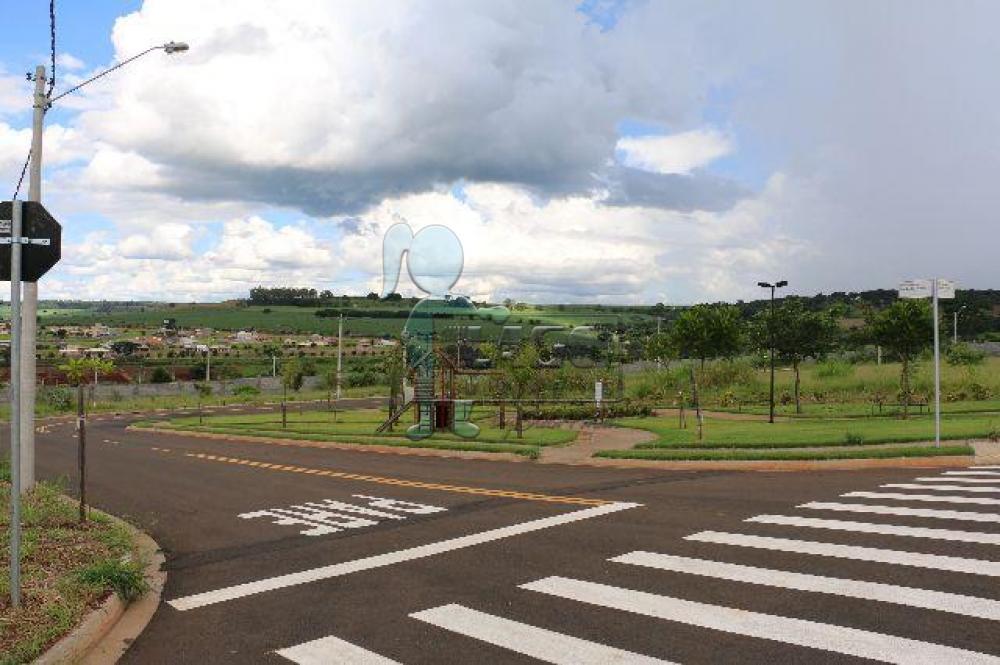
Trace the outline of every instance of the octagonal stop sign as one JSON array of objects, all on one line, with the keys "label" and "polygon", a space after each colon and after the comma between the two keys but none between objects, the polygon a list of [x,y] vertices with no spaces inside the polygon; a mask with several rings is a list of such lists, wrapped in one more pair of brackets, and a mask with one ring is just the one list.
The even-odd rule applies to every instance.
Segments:
[{"label": "octagonal stop sign", "polygon": [[[39,202],[25,201],[22,204],[22,237],[29,239],[28,244],[22,244],[22,281],[35,282],[47,272],[61,259],[61,226]],[[7,241],[0,245],[0,281],[11,281],[11,245],[9,240],[12,229],[12,201],[0,202],[0,240]],[[49,240],[46,245],[35,241]]]}]

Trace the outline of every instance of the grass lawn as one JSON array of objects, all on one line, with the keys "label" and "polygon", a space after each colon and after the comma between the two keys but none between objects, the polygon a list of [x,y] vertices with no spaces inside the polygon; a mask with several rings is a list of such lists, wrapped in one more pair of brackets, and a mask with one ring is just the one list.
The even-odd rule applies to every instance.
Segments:
[{"label": "grass lawn", "polygon": [[475,439],[463,439],[447,432],[437,432],[433,437],[420,441],[412,441],[404,436],[405,428],[413,422],[411,416],[404,416],[391,433],[378,434],[374,431],[388,415],[385,409],[342,410],[336,413],[321,411],[288,412],[288,426],[283,428],[279,413],[206,416],[200,422],[197,416],[173,418],[166,422],[152,421],[140,425],[164,427],[188,431],[346,443],[490,452],[504,452],[536,457],[541,446],[566,444],[576,438],[576,431],[555,428],[525,427],[522,438],[518,439],[512,427],[502,430],[490,422],[492,412],[488,410],[477,411],[475,421],[481,428],[481,434]]},{"label": "grass lawn", "polygon": [[[872,458],[973,454],[968,446],[909,446],[887,445],[934,440],[934,422],[932,416],[912,416],[906,420],[887,418],[826,419],[801,418],[773,423],[705,418],[704,441],[698,442],[693,413],[688,420],[688,429],[678,429],[676,417],[628,418],[615,421],[617,425],[650,431],[658,436],[654,441],[640,444],[631,450],[599,452],[599,456],[608,457],[650,459],[814,459]],[[942,439],[956,441],[988,437],[1000,431],[1000,413],[986,414],[947,414],[942,419]]]},{"label": "grass lawn", "polygon": [[91,520],[79,525],[76,505],[63,498],[57,485],[42,482],[22,502],[22,546],[21,550],[22,604],[16,611],[9,606],[10,558],[10,493],[9,474],[6,467],[0,470],[0,605],[0,665],[30,662],[79,623],[90,608],[98,606],[109,593],[116,592],[128,600],[144,593],[145,586],[139,562],[124,559],[132,550],[131,536],[126,529],[102,515],[91,513]]},{"label": "grass lawn", "polygon": [[[902,414],[902,407],[897,404],[885,404],[881,411],[871,403],[803,403],[801,414],[796,414],[794,404],[776,405],[775,413],[780,416],[814,418],[818,417],[865,418],[875,417],[896,418]],[[1000,413],[1000,398],[976,401],[942,401],[941,406],[942,413]],[[714,410],[768,415],[769,406],[765,404],[744,405],[740,408],[734,407],[710,407]],[[933,412],[933,401],[921,408],[915,405],[910,405],[910,414],[919,415]]]}]

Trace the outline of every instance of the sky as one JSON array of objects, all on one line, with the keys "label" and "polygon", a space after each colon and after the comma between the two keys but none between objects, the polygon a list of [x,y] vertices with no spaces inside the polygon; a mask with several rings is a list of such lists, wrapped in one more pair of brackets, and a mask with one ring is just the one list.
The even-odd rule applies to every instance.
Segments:
[{"label": "sky", "polygon": [[[383,0],[378,3],[326,0],[98,0],[57,3],[56,94],[138,52],[174,39],[191,44],[186,54],[153,52],[55,104],[46,117],[42,198],[64,227],[63,260],[40,283],[40,298],[199,301],[244,297],[253,285],[307,286],[352,295],[382,290],[382,235],[392,224],[447,225],[461,238],[466,264],[454,291],[490,301],[676,304],[761,297],[760,280],[788,279],[790,294],[893,288],[903,279],[938,275],[969,289],[999,287],[1000,129],[996,2],[733,0]],[[0,0],[9,29],[0,43],[0,184],[12,193],[30,143],[30,86],[23,73],[49,61],[48,3]],[[417,293],[405,278],[399,291]]]}]

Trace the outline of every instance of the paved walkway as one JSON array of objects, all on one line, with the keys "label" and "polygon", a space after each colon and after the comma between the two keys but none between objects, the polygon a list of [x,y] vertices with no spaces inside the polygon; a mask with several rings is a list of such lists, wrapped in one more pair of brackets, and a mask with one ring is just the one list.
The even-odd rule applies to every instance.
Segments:
[{"label": "paved walkway", "polygon": [[629,449],[640,443],[655,439],[656,435],[651,432],[627,428],[603,426],[590,424],[583,424],[576,440],[567,445],[543,447],[539,461],[543,463],[574,464],[594,464],[593,454],[600,450]]},{"label": "paved walkway", "polygon": [[972,441],[971,444],[975,452],[975,462],[977,465],[986,464],[1000,464],[1000,442],[983,440],[981,441]]}]

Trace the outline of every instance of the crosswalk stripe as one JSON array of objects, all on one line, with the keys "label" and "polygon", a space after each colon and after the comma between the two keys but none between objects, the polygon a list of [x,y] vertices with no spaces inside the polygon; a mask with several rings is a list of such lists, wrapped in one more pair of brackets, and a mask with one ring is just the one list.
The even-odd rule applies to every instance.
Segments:
[{"label": "crosswalk stripe", "polygon": [[748,522],[823,529],[863,533],[932,539],[995,545],[1000,545],[1000,534],[951,530],[946,529],[915,527],[826,519],[778,515],[760,515],[744,520]]},{"label": "crosswalk stripe", "polygon": [[943,475],[952,476],[991,476],[995,477],[1000,476],[1000,472],[996,471],[980,470],[969,470],[967,471],[947,471],[943,473]]},{"label": "crosswalk stripe", "polygon": [[969,467],[971,469],[977,469],[996,470],[1000,469],[1000,465],[983,465],[979,466],[975,466]]},{"label": "crosswalk stripe", "polygon": [[277,654],[299,665],[400,665],[398,661],[392,660],[335,637],[329,636],[276,651]]},{"label": "crosswalk stripe", "polygon": [[599,606],[715,630],[892,663],[914,665],[939,665],[943,663],[1000,664],[1000,658],[967,650],[853,628],[708,604],[586,581],[555,576],[522,585],[524,589]]},{"label": "crosswalk stripe", "polygon": [[746,583],[828,594],[909,606],[992,620],[1000,620],[1000,601],[944,592],[872,582],[822,576],[641,551],[637,551],[609,559],[613,562]]},{"label": "crosswalk stripe", "polygon": [[893,499],[907,501],[958,503],[982,505],[1000,505],[1000,499],[984,497],[977,497],[919,494],[914,494],[883,492],[855,491],[840,495],[843,497],[860,498]]},{"label": "crosswalk stripe", "polygon": [[684,537],[687,540],[805,554],[933,569],[943,571],[966,573],[1000,578],[1000,562],[886,549],[821,542],[711,531],[704,531]]},{"label": "crosswalk stripe", "polygon": [[190,595],[167,601],[175,609],[184,611],[278,589],[309,583],[419,559],[579,521],[637,507],[642,504],[617,502],[541,518],[418,546],[384,553],[344,562],[253,581],[219,589]]},{"label": "crosswalk stripe", "polygon": [[946,491],[956,491],[986,493],[1000,493],[1000,487],[979,487],[956,485],[929,485],[906,483],[892,483],[879,486],[885,488],[910,489]]},{"label": "crosswalk stripe", "polygon": [[632,665],[670,665],[669,662],[574,637],[481,612],[456,604],[451,604],[410,614],[412,618],[549,663],[564,665],[607,665],[611,664]]},{"label": "crosswalk stripe", "polygon": [[937,519],[945,519],[961,521],[1000,523],[1000,514],[963,511],[914,508],[879,505],[857,504],[834,502],[809,502],[796,507],[803,508],[821,510],[904,516],[923,517]]},{"label": "crosswalk stripe", "polygon": [[[914,480],[922,482],[933,482],[937,483],[941,482],[960,483],[968,483],[972,484],[977,483],[995,483],[1000,482],[1000,479],[994,478],[971,478],[949,477],[919,477]],[[1000,487],[996,489],[1000,492]]]}]

